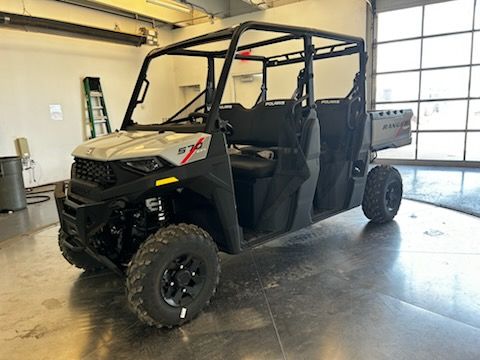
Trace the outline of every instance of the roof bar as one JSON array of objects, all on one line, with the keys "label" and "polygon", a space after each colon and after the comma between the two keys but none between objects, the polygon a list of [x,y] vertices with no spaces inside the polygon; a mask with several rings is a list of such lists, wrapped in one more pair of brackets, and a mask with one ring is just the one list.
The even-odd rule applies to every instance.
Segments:
[{"label": "roof bar", "polygon": [[[358,53],[358,48],[356,45],[347,48],[343,50],[330,52],[326,53],[316,54],[313,58],[313,60],[318,60],[322,59],[338,57],[342,56],[351,55]],[[267,67],[273,67],[292,64],[299,63],[304,61],[304,56],[297,52],[301,56],[297,58],[293,58],[282,60],[277,60],[273,59],[267,61]]]}]

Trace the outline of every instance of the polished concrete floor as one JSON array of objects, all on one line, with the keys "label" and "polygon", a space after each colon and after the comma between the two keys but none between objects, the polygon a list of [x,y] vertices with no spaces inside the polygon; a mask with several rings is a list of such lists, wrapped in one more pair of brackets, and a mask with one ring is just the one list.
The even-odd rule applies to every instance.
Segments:
[{"label": "polished concrete floor", "polygon": [[240,255],[222,257],[222,274],[218,292],[209,307],[196,319],[180,328],[166,331],[144,327],[127,308],[122,279],[110,273],[88,275],[68,265],[57,250],[57,227],[53,226],[28,236],[21,236],[0,243],[0,359],[306,359],[480,359],[480,222],[478,218],[442,208],[406,200],[395,221],[379,227],[369,224],[358,208]]},{"label": "polished concrete floor", "polygon": [[[58,222],[58,217],[54,199],[53,192],[43,192],[39,194],[51,197],[48,201],[36,204],[28,205],[26,209],[10,213],[0,213],[0,241],[8,239],[15,236],[31,232],[40,229]],[[48,190],[54,188],[51,186],[46,186],[34,191]],[[27,201],[36,201],[39,199],[27,199]]]},{"label": "polished concrete floor", "polygon": [[480,168],[474,168],[445,167],[421,166],[396,166],[401,173],[403,179],[404,191],[404,197],[411,199],[434,204],[448,208],[457,210],[480,217]]}]

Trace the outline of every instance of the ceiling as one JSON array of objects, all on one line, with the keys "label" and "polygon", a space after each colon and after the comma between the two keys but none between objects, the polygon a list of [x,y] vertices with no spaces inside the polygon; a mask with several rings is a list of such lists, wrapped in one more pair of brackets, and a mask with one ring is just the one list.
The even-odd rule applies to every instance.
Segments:
[{"label": "ceiling", "polygon": [[138,19],[145,21],[169,24],[175,27],[183,27],[209,21],[214,17],[221,18],[229,17],[248,13],[256,11],[262,11],[266,9],[300,1],[303,0],[138,0],[134,1],[128,0],[56,0],[58,1],[90,8],[97,10]]}]

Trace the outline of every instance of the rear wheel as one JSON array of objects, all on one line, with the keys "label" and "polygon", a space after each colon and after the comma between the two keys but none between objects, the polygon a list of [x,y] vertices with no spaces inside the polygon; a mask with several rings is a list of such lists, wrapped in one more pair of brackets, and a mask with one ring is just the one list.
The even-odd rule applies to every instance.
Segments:
[{"label": "rear wheel", "polygon": [[180,325],[192,319],[207,305],[214,294],[219,280],[220,269],[216,246],[209,234],[195,225],[179,224],[160,229],[143,243],[130,262],[127,273],[127,293],[129,304],[141,321],[151,326],[162,327],[170,327]]},{"label": "rear wheel", "polygon": [[68,244],[68,235],[60,228],[58,240],[59,247],[64,258],[72,265],[90,272],[94,272],[99,271],[105,268],[103,265],[83,251],[74,249]]},{"label": "rear wheel", "polygon": [[362,208],[365,216],[375,223],[385,223],[392,220],[398,212],[400,206],[403,193],[403,187],[400,173],[394,167],[381,165],[374,168],[368,173],[367,181],[362,204]]}]

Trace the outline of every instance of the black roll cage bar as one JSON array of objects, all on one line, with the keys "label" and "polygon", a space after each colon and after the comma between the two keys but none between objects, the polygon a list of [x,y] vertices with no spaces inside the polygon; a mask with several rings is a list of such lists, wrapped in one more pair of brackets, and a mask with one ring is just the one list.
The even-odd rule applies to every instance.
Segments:
[{"label": "black roll cage bar", "polygon": [[[147,73],[150,62],[157,57],[164,55],[177,55],[199,57],[204,57],[208,59],[207,87],[205,91],[208,114],[205,131],[211,133],[220,129],[218,118],[220,104],[231,68],[234,59],[263,62],[263,71],[262,92],[258,100],[266,100],[267,68],[304,62],[306,74],[306,99],[308,107],[314,107],[315,103],[313,91],[313,61],[323,59],[359,54],[359,71],[355,79],[359,97],[361,98],[362,109],[365,113],[365,78],[367,57],[363,38],[308,28],[250,21],[242,24],[172,44],[165,47],[152,50],[146,57],[143,63],[120,129],[125,130],[134,124],[131,118],[135,108],[143,99],[147,89],[145,87],[142,99],[138,99],[144,83],[148,86]],[[304,42],[304,50],[269,57],[254,55],[245,55],[238,52],[302,38]],[[248,30],[253,30],[287,34],[277,37],[244,45],[238,46],[240,38]],[[231,40],[228,49],[216,51],[193,50],[189,48],[223,40]],[[214,59],[225,59],[216,90],[214,78]],[[312,37],[321,38],[341,42],[336,44],[315,48],[312,43]],[[181,113],[186,107],[177,112]]]}]

